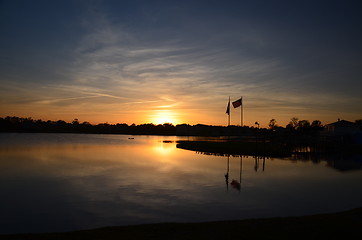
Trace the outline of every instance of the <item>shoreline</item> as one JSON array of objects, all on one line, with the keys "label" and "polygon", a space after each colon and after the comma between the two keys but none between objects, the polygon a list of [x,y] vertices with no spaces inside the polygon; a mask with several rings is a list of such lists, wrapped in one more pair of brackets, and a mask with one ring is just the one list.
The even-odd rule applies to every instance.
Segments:
[{"label": "shoreline", "polygon": [[361,236],[360,229],[362,225],[362,207],[341,212],[333,213],[328,213],[306,216],[265,218],[240,220],[210,222],[190,223],[165,223],[106,227],[94,229],[69,232],[53,233],[45,233],[23,234],[0,235],[0,239],[6,239],[10,240],[17,239],[25,239],[29,240],[36,239],[44,240],[49,239],[106,239],[193,239],[239,239],[248,237],[254,239],[289,239],[322,238],[322,239],[339,237],[344,238],[351,236]]},{"label": "shoreline", "polygon": [[[346,155],[362,154],[362,145],[358,144],[338,145],[333,144],[327,145],[320,144],[308,145],[297,145],[275,142],[260,142],[228,140],[224,141],[207,141],[193,140],[185,141],[177,141],[176,147],[181,149],[214,154],[227,155],[247,155],[251,156],[274,157],[278,157],[283,158],[292,156],[294,154],[300,154],[304,153],[313,154],[338,154],[342,153]],[[302,150],[304,151],[296,151],[296,149]],[[305,151],[308,147],[309,151]]]},{"label": "shoreline", "polygon": [[177,141],[176,147],[181,149],[194,151],[199,152],[203,152],[215,154],[228,155],[244,155],[257,156],[280,157],[290,157],[292,153],[291,149],[284,145],[276,144],[272,143],[239,141],[194,141]]}]

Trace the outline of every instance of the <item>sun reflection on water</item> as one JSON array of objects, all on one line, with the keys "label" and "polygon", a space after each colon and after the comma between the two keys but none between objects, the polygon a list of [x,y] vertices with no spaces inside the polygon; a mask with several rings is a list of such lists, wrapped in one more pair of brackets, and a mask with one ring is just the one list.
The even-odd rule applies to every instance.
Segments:
[{"label": "sun reflection on water", "polygon": [[155,152],[160,155],[165,156],[170,155],[176,149],[173,143],[171,142],[161,142],[163,141],[156,143],[153,148],[154,152]]}]

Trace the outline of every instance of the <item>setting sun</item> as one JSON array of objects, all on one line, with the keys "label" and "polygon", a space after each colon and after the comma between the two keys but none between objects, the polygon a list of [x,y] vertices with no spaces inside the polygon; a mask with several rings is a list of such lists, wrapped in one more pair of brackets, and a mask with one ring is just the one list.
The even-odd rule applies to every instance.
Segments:
[{"label": "setting sun", "polygon": [[156,112],[155,113],[153,117],[152,116],[151,122],[158,125],[159,124],[170,123],[174,125],[177,124],[178,121],[176,117],[174,116],[177,115],[173,112],[169,110],[160,110]]}]

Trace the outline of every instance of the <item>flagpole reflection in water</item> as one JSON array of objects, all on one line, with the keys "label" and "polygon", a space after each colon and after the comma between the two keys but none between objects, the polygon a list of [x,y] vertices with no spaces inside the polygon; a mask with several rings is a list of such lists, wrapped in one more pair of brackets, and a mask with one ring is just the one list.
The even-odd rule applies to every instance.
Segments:
[{"label": "flagpole reflection in water", "polygon": [[229,178],[229,172],[230,160],[230,156],[228,153],[227,160],[227,170],[224,176],[225,176],[226,188],[228,192]]},{"label": "flagpole reflection in water", "polygon": [[230,184],[232,187],[236,189],[240,192],[241,191],[241,187],[242,171],[242,156],[240,156],[240,161],[239,176],[239,181],[235,179],[234,178]]}]

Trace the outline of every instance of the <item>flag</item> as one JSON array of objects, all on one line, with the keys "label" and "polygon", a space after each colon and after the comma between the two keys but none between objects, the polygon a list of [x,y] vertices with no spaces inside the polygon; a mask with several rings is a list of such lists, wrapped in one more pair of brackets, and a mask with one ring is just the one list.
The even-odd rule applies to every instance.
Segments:
[{"label": "flag", "polygon": [[227,106],[226,114],[230,115],[230,99]]},{"label": "flag", "polygon": [[236,108],[242,105],[242,98],[241,98],[237,100],[233,102],[232,103],[233,107]]}]

